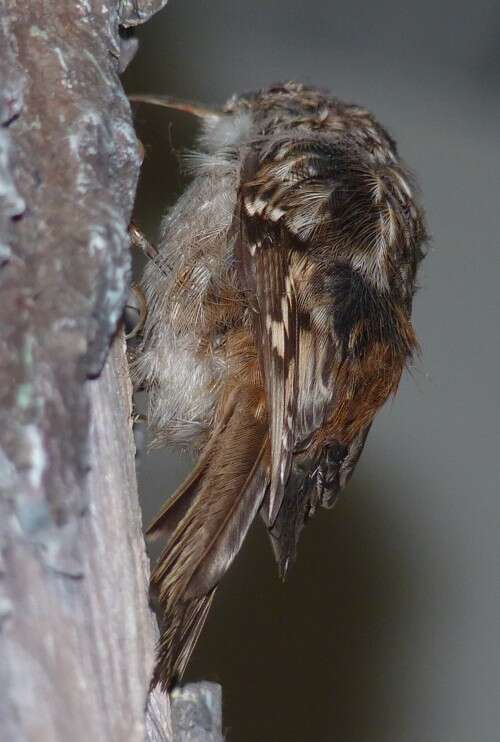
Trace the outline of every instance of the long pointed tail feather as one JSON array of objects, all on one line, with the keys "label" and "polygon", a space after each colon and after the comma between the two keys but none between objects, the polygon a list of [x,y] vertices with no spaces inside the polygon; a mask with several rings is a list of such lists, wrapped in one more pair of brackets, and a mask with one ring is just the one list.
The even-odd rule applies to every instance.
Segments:
[{"label": "long pointed tail feather", "polygon": [[238,398],[230,401],[223,419],[207,445],[194,472],[174,496],[172,506],[167,505],[152,526],[152,532],[171,536],[152,576],[152,586],[164,616],[162,633],[159,645],[158,662],[153,681],[168,690],[181,677],[206,619],[217,585],[238,552],[263,499],[269,479],[269,444],[265,425],[254,417],[254,392],[250,390],[238,393]]}]

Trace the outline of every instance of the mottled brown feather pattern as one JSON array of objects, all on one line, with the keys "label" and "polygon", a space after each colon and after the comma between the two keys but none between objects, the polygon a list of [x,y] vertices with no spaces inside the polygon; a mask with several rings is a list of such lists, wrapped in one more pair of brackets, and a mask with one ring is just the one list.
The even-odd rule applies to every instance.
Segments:
[{"label": "mottled brown feather pattern", "polygon": [[410,318],[416,273],[425,237],[424,217],[414,197],[415,187],[391,137],[365,109],[339,101],[322,91],[292,82],[231,99],[220,116],[207,116],[201,141],[207,152],[190,158],[199,165],[195,180],[165,220],[159,250],[170,275],[151,263],[145,273],[144,288],[150,309],[134,369],[137,378],[150,392],[150,423],[159,440],[201,451],[195,471],[162,510],[150,531],[165,538],[167,545],[151,579],[164,619],[155,679],[168,688],[183,674],[222,575],[232,562],[257,511],[263,516],[282,576],[293,559],[304,523],[319,505],[330,507],[354,470],[376,412],[397,389],[402,372],[418,346]]}]

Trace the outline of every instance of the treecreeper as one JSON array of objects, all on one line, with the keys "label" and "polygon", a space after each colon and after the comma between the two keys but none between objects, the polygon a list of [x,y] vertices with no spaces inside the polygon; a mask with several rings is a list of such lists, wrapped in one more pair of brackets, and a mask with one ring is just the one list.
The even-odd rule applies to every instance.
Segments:
[{"label": "treecreeper", "polygon": [[148,531],[166,546],[152,575],[152,588],[161,609],[163,623],[154,680],[168,690],[180,679],[199,636],[219,583],[239,550],[254,518],[259,515],[265,525],[282,578],[294,559],[302,527],[319,506],[330,508],[351,476],[362,451],[375,414],[398,387],[401,375],[419,346],[410,317],[416,277],[426,235],[423,213],[415,198],[415,186],[391,136],[365,108],[340,101],[323,90],[291,82],[231,98],[221,111],[145,96],[136,98],[190,111],[201,119],[199,150],[184,157],[195,178],[164,219],[157,247],[141,279],[147,311],[132,365],[135,382],[148,391],[148,422],[158,443],[194,449],[199,456],[191,475],[167,501]]}]

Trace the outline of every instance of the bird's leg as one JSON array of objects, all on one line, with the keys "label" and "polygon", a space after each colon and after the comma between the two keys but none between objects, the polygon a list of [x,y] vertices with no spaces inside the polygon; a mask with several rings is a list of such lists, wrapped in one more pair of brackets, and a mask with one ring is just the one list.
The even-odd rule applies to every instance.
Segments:
[{"label": "bird's leg", "polygon": [[141,250],[148,258],[152,259],[158,256],[158,250],[149,241],[145,236],[133,222],[131,222],[128,229],[131,245],[133,247]]},{"label": "bird's leg", "polygon": [[156,246],[153,245],[137,227],[132,221],[129,227],[129,234],[132,248],[133,247],[140,249],[148,259],[150,259],[159,269],[163,273],[165,277],[169,278],[169,273],[164,269],[172,270],[166,261],[162,257]]},{"label": "bird's leg", "polygon": [[[130,292],[125,310],[126,314],[126,325],[131,328],[126,335],[127,340],[134,338],[141,330],[144,324],[147,314],[147,305],[142,288],[136,284],[132,284]],[[163,260],[158,250],[144,235],[132,221],[128,228],[131,246],[141,250],[147,258],[153,262],[167,279],[169,275],[165,268],[171,270],[169,265]],[[130,316],[134,314],[139,314],[138,320],[134,322]]]}]

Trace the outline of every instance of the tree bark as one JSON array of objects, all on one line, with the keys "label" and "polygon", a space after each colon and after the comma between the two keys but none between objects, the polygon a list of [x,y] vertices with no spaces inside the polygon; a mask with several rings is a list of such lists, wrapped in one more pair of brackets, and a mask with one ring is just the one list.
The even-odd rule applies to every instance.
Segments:
[{"label": "tree bark", "polygon": [[171,740],[167,698],[158,694],[150,698],[145,712],[156,630],[147,599],[148,572],[138,507],[130,419],[130,392],[123,341],[118,335],[102,374],[110,343],[117,330],[129,284],[130,262],[127,233],[140,165],[140,149],[133,130],[129,106],[118,77],[134,47],[121,44],[119,26],[143,22],[167,0],[29,0],[0,0],[0,314],[0,739],[60,742]]}]

